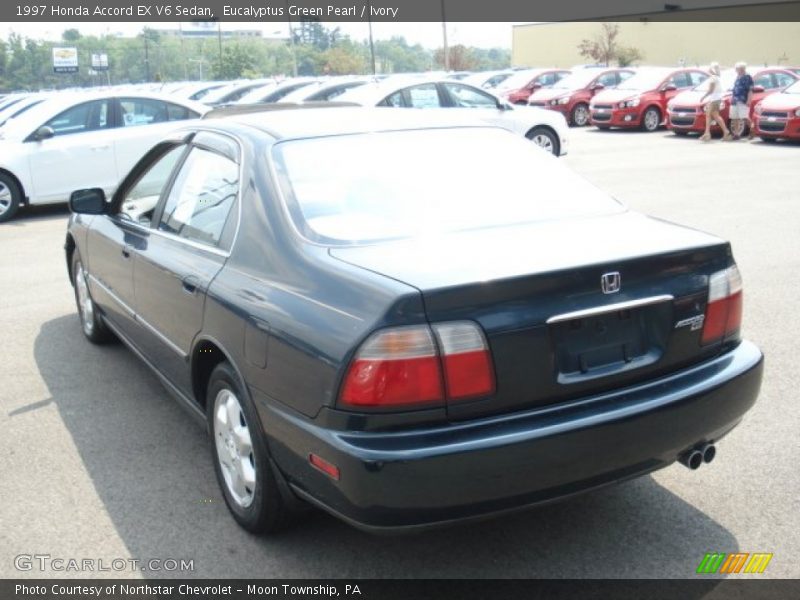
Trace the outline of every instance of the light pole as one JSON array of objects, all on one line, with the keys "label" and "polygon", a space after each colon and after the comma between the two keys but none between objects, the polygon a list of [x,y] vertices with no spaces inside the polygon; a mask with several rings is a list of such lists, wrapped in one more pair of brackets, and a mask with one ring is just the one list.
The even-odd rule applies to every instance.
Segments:
[{"label": "light pole", "polygon": [[372,74],[374,78],[376,75],[376,64],[374,42],[373,37],[372,22],[371,17],[372,11],[371,0],[368,0],[368,11],[369,9],[368,18],[369,40],[371,58],[371,62]]},{"label": "light pole", "polygon": [[446,72],[450,70],[449,51],[447,36],[447,29],[445,9],[445,0],[441,0],[442,23],[443,39],[444,68]]},{"label": "light pole", "polygon": [[293,67],[293,76],[296,77],[298,76],[298,69],[296,51],[295,42],[289,6],[289,2],[290,1],[286,0],[287,12],[287,19],[289,31],[291,53],[292,57]]}]

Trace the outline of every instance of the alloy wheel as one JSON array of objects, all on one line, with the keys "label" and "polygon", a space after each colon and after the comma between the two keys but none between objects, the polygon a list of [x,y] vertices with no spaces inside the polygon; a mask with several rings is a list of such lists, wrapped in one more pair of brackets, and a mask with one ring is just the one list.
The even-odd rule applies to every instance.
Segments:
[{"label": "alloy wheel", "polygon": [[94,329],[94,308],[93,303],[89,294],[88,287],[86,280],[86,276],[81,263],[78,263],[75,275],[75,282],[78,298],[78,304],[82,326],[86,335],[91,336]]},{"label": "alloy wheel", "polygon": [[574,125],[581,127],[585,126],[589,120],[589,113],[588,108],[584,105],[578,105],[574,111],[573,119]]},{"label": "alloy wheel", "polygon": [[219,391],[214,401],[214,433],[217,456],[228,492],[235,503],[245,509],[252,504],[256,487],[256,467],[251,434],[243,411],[238,399],[233,391],[227,388]]},{"label": "alloy wheel", "polygon": [[11,208],[13,200],[12,193],[11,189],[4,183],[0,181],[0,215],[4,214]]}]

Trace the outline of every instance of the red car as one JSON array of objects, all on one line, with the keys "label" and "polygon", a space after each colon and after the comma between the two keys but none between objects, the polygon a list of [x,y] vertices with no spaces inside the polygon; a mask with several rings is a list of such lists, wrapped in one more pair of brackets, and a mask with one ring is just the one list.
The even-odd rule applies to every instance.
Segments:
[{"label": "red car", "polygon": [[587,68],[575,71],[549,88],[541,89],[533,93],[528,100],[529,105],[557,111],[562,113],[570,125],[581,126],[588,124],[590,116],[589,109],[589,103],[593,96],[604,89],[615,87],[633,75],[635,71],[631,69],[604,69]]},{"label": "red car", "polygon": [[495,94],[513,104],[527,104],[529,96],[539,89],[551,86],[570,74],[569,70],[553,68],[523,69],[503,81],[493,90]]},{"label": "red car", "polygon": [[795,140],[800,140],[800,80],[780,92],[774,93],[765,98],[755,106],[754,115],[754,124],[756,134],[766,141],[770,142],[780,138]]},{"label": "red car", "polygon": [[595,95],[590,103],[590,123],[604,130],[612,127],[629,128],[641,128],[646,131],[656,131],[665,119],[667,103],[682,90],[691,88],[703,82],[709,76],[706,71],[696,68],[648,67],[640,69],[631,77],[614,89],[602,91]]},{"label": "red car", "polygon": [[[705,130],[706,118],[701,100],[708,89],[708,80],[693,89],[683,92],[674,97],[668,104],[668,118],[667,127],[678,135],[685,135],[691,132],[702,134]],[[753,75],[754,85],[750,116],[753,117],[753,111],[756,105],[767,96],[797,81],[800,77],[792,72],[782,68],[766,68],[755,71]],[[732,69],[723,72],[720,79],[723,87],[726,91],[721,104],[720,115],[728,123],[732,88],[736,78],[736,71]],[[711,132],[720,132],[719,125],[712,122]],[[733,132],[737,135],[743,135],[745,124],[741,122],[742,130]]]}]

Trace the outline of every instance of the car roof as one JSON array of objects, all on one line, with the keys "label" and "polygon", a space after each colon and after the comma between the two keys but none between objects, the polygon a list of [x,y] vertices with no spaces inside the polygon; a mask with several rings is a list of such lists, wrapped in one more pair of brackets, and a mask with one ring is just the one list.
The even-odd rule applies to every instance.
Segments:
[{"label": "car roof", "polygon": [[378,107],[353,107],[343,106],[299,108],[235,114],[210,121],[202,121],[203,125],[210,124],[214,128],[234,130],[243,127],[258,134],[265,133],[277,140],[299,139],[392,131],[470,127],[494,127],[479,118],[470,115],[456,114],[446,109],[409,110]]}]

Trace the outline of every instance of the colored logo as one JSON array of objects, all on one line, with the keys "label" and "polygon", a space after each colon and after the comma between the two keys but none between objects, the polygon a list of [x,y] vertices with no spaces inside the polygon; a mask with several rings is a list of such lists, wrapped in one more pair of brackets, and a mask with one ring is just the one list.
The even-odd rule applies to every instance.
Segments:
[{"label": "colored logo", "polygon": [[771,553],[706,553],[696,570],[697,574],[728,574],[751,573],[763,573],[774,555]]}]

